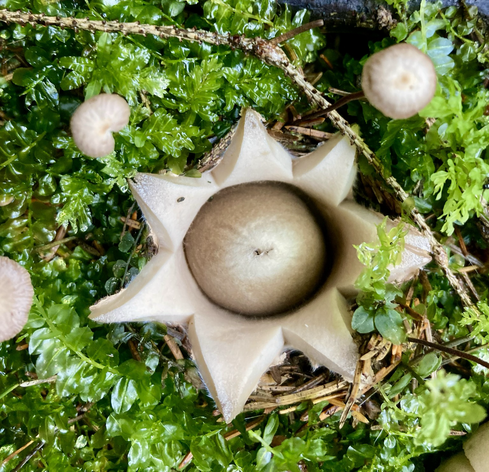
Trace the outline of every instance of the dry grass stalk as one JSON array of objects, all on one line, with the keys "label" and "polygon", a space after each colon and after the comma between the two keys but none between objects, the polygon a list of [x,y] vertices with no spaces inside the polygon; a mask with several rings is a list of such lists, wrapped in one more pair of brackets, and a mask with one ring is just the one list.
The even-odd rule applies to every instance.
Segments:
[{"label": "dry grass stalk", "polygon": [[322,124],[325,120],[323,117],[318,117],[320,118],[309,120],[304,120],[300,121],[299,125],[306,128],[311,127]]},{"label": "dry grass stalk", "polygon": [[[346,417],[350,412],[354,418],[362,423],[369,424],[368,419],[360,412],[360,408],[358,405],[352,404],[349,406],[348,404],[336,399],[332,399],[328,401],[333,405],[339,407],[339,409],[343,410],[342,417],[345,416],[345,420],[346,422]],[[342,423],[340,418],[340,427],[343,427],[344,421],[342,425]],[[321,414],[320,417],[321,420]]]},{"label": "dry grass stalk", "polygon": [[30,440],[30,441],[20,448],[18,449],[8,456],[3,460],[1,465],[3,466],[7,464],[10,460],[17,456],[17,455],[28,447],[32,444],[33,444],[34,440]]},{"label": "dry grass stalk", "polygon": [[134,219],[124,217],[120,217],[120,220],[128,226],[128,227],[136,229],[140,229],[141,228],[141,224],[137,221],[133,220]]},{"label": "dry grass stalk", "polygon": [[362,381],[362,374],[364,370],[364,361],[360,360],[357,363],[354,376],[353,382],[351,386],[350,392],[347,399],[346,404],[344,404],[344,409],[341,416],[339,425],[340,429],[344,426],[348,415],[352,408],[358,396],[360,389]]},{"label": "dry grass stalk", "polygon": [[404,303],[400,300],[396,300],[400,307],[402,307],[407,313],[410,316],[414,319],[418,321],[423,321],[423,316],[419,313],[417,312],[407,304]]},{"label": "dry grass stalk", "polygon": [[[49,251],[43,256],[43,259],[47,262],[51,261],[55,256],[60,246],[58,245],[54,245],[56,246],[51,247]],[[64,239],[66,234],[67,228],[64,226],[60,226],[57,231],[53,242],[56,242]]]},{"label": "dry grass stalk", "polygon": [[273,400],[265,402],[252,402],[245,405],[244,411],[262,409],[279,406],[290,405],[308,400],[310,400],[340,391],[348,386],[348,382],[344,381],[334,381],[322,386],[312,388],[306,391],[280,396],[274,397]]},{"label": "dry grass stalk", "polygon": [[323,373],[306,382],[298,387],[294,389],[292,393],[298,393],[302,391],[310,389],[314,387],[326,379],[328,375],[327,373]]},{"label": "dry grass stalk", "polygon": [[401,345],[392,345],[391,354],[391,364],[397,363],[401,361],[403,350],[403,346]]},{"label": "dry grass stalk", "polygon": [[184,359],[184,357],[178,345],[173,338],[167,334],[168,335],[164,335],[164,339],[169,348],[176,360],[180,360]]},{"label": "dry grass stalk", "polygon": [[50,377],[45,379],[38,379],[30,381],[20,383],[19,386],[25,388],[45,383],[55,383],[57,379],[57,375],[54,375]]},{"label": "dry grass stalk", "polygon": [[470,265],[472,266],[468,266],[458,269],[459,274],[460,273],[466,273],[466,274],[471,272],[476,271],[481,269],[481,267],[477,265]]},{"label": "dry grass stalk", "polygon": [[136,362],[141,362],[141,357],[138,350],[138,347],[133,338],[129,339],[128,344],[131,354],[134,360],[138,361]]},{"label": "dry grass stalk", "polygon": [[364,395],[377,384],[380,382],[390,374],[400,364],[400,361],[397,362],[386,367],[381,368],[375,375],[375,376],[372,382],[365,386],[364,386],[359,395],[360,396]]},{"label": "dry grass stalk", "polygon": [[303,135],[308,136],[321,141],[327,140],[334,136],[332,133],[325,132],[318,130],[313,129],[299,126],[286,126],[286,129],[292,132],[295,132]]}]

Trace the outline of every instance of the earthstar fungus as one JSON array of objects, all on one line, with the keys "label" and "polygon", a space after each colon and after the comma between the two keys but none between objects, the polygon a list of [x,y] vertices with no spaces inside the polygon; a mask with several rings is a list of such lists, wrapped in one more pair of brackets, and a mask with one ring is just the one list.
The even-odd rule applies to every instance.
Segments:
[{"label": "earthstar fungus", "polygon": [[[221,162],[215,169],[198,179],[166,174],[138,174],[130,185],[159,246],[159,250],[127,288],[91,307],[91,318],[100,322],[152,321],[164,323],[187,323],[194,356],[204,381],[228,423],[238,414],[261,376],[286,346],[302,350],[314,364],[321,364],[351,380],[359,354],[350,332],[351,317],[345,298],[355,293],[353,284],[363,268],[352,245],[376,240],[376,226],[383,218],[348,199],[355,176],[355,150],[346,138],[337,135],[308,156],[294,161],[288,152],[269,136],[256,112],[248,109],[240,121],[238,129]],[[414,232],[405,236],[406,248],[395,278],[402,279],[429,261],[427,241]]]}]

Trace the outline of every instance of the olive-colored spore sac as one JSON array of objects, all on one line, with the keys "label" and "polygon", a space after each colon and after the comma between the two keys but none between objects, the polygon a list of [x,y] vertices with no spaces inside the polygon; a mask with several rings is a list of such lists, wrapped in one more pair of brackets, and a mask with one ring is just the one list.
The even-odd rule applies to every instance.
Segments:
[{"label": "olive-colored spore sac", "polygon": [[250,316],[267,316],[284,313],[304,303],[314,294],[324,280],[327,267],[327,246],[322,225],[314,211],[295,187],[283,183],[266,181],[243,184],[223,189],[202,207],[192,224],[185,238],[184,245],[187,261],[193,275],[201,289],[211,301],[232,312]]}]

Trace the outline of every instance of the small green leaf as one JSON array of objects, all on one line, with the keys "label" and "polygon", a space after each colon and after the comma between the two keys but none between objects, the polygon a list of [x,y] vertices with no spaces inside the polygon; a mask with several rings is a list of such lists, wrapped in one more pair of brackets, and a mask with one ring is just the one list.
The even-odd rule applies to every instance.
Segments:
[{"label": "small green leaf", "polygon": [[134,403],[138,399],[136,381],[124,377],[124,378],[119,379],[114,388],[111,395],[111,405],[116,413],[123,413],[129,410]]},{"label": "small green leaf", "polygon": [[362,306],[358,307],[353,314],[352,323],[352,328],[360,333],[368,333],[374,331],[375,328],[374,323],[374,315],[372,312],[368,311]]},{"label": "small green leaf", "polygon": [[420,361],[415,367],[414,369],[419,376],[424,378],[426,377],[440,368],[442,362],[442,358],[438,354],[431,352],[422,357]]},{"label": "small green leaf", "polygon": [[124,253],[128,253],[133,247],[135,242],[134,238],[130,232],[126,232],[122,238],[118,246],[120,251]]},{"label": "small green leaf", "polygon": [[275,435],[279,425],[279,422],[278,415],[274,414],[269,417],[269,418],[263,434],[263,439],[266,444],[269,445],[272,441]]},{"label": "small green leaf", "polygon": [[399,345],[403,343],[406,339],[406,335],[402,317],[400,313],[393,309],[388,308],[384,309],[378,310],[375,316],[375,327],[383,337],[390,341],[394,344]]}]

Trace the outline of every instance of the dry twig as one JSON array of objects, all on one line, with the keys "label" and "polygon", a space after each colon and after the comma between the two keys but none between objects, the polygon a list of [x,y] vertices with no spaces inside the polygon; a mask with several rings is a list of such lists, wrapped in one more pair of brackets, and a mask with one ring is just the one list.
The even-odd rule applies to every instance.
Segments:
[{"label": "dry twig", "polygon": [[324,132],[319,130],[298,126],[286,126],[285,128],[290,131],[298,133],[322,141],[330,139],[333,135],[332,133]]},{"label": "dry twig", "polygon": [[344,426],[348,415],[354,404],[356,400],[360,390],[362,373],[364,369],[364,362],[360,359],[357,363],[353,381],[348,398],[345,405],[341,416],[339,425],[340,429]]},{"label": "dry twig", "polygon": [[30,381],[23,382],[19,384],[19,386],[25,388],[45,383],[55,383],[57,379],[57,375],[52,375],[54,376],[44,379],[38,379]]},{"label": "dry twig", "polygon": [[225,152],[236,132],[238,126],[236,123],[227,134],[208,152],[202,157],[198,163],[197,168],[200,172],[210,171],[219,164]]},{"label": "dry twig", "polygon": [[489,363],[477,357],[460,350],[455,349],[442,345],[415,338],[408,337],[408,341],[411,342],[420,344],[424,346],[462,358],[469,360],[478,364],[486,368],[489,368]]},{"label": "dry twig", "polygon": [[247,411],[259,409],[263,409],[280,406],[289,405],[300,402],[326,396],[340,391],[344,389],[348,386],[348,382],[343,380],[341,381],[334,381],[322,386],[316,387],[308,390],[286,395],[274,397],[271,400],[262,402],[254,402],[246,404],[243,411]]},{"label": "dry twig", "polygon": [[34,448],[12,471],[13,472],[19,472],[26,463],[30,461],[31,458],[35,455],[44,447],[45,443],[44,441],[40,441]]},{"label": "dry twig", "polygon": [[271,44],[277,45],[292,38],[293,37],[304,32],[318,27],[322,27],[324,24],[324,20],[319,19],[300,26],[281,35],[270,40]]},{"label": "dry twig", "polygon": [[20,448],[18,449],[8,456],[3,460],[1,465],[3,466],[7,464],[10,460],[17,456],[17,455],[28,447],[32,444],[33,444],[34,440],[30,440],[30,441]]},{"label": "dry twig", "polygon": [[180,360],[184,359],[184,357],[178,345],[173,338],[167,334],[168,335],[164,335],[164,339],[169,348],[176,360]]}]

